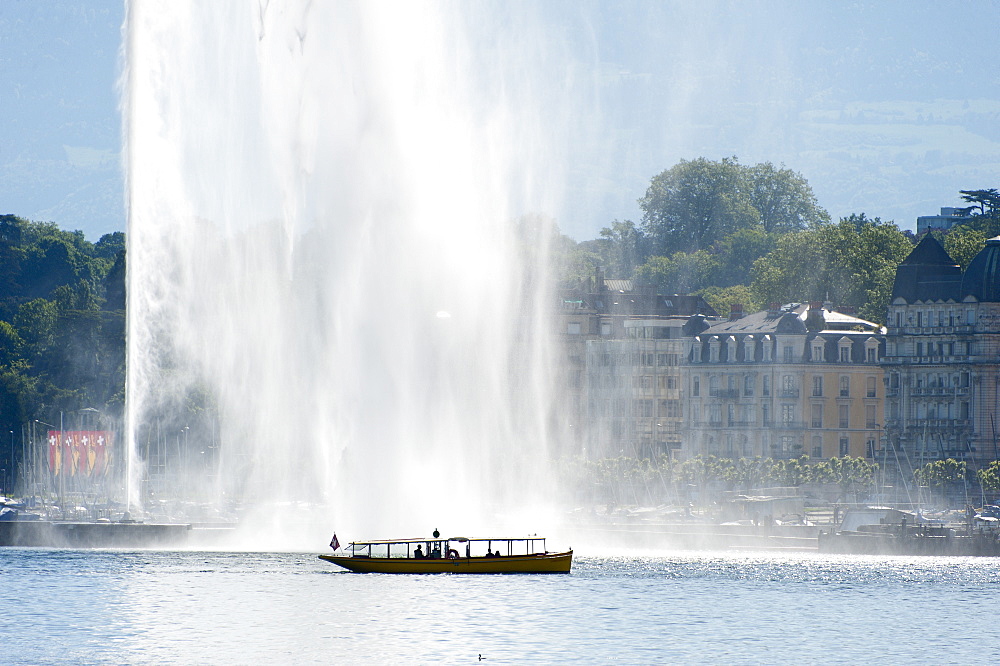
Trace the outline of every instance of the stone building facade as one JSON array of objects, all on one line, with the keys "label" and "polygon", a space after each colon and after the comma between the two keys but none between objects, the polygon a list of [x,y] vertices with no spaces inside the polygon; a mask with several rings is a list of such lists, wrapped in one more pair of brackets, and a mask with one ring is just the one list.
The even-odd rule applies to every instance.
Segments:
[{"label": "stone building facade", "polygon": [[999,458],[998,445],[1000,407],[1000,237],[990,239],[964,273],[934,238],[927,234],[897,269],[887,319],[887,343],[882,365],[886,375],[885,440],[887,451],[902,457],[915,467],[931,460],[950,457],[963,460],[976,467]]},{"label": "stone building facade", "polygon": [[653,286],[639,286],[628,280],[605,279],[599,272],[595,279],[575,289],[563,291],[561,315],[558,319],[565,356],[564,371],[566,432],[570,438],[573,450],[589,458],[615,457],[621,455],[650,457],[679,450],[682,416],[681,366],[688,347],[684,325],[693,314],[713,320],[717,313],[698,296],[658,294]]},{"label": "stone building facade", "polygon": [[745,317],[736,309],[724,323],[692,322],[688,327],[692,336],[684,368],[686,401],[682,431],[683,457],[712,454],[717,456],[793,458],[806,454],[817,459],[838,456],[873,457],[877,448],[884,393],[880,360],[884,350],[883,330],[875,324],[831,309],[828,303],[777,305]]}]

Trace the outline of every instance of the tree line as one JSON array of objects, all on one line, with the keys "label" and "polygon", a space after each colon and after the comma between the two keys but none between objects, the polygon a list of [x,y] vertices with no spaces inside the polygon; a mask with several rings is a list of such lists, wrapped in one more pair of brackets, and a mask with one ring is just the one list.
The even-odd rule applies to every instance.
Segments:
[{"label": "tree line", "polygon": [[60,413],[72,413],[88,407],[114,419],[120,418],[124,406],[125,371],[125,233],[107,233],[95,243],[87,241],[81,231],[63,231],[55,223],[30,221],[14,215],[1,215],[0,220],[0,427],[11,434],[0,460],[10,474],[19,457],[24,425],[37,420],[44,424],[59,424]]},{"label": "tree line", "polygon": [[[876,462],[848,456],[815,461],[806,456],[788,459],[774,459],[769,457],[731,458],[701,455],[682,461],[663,455],[654,459],[622,457],[591,460],[580,458],[565,461],[563,482],[578,499],[623,505],[685,504],[695,499],[703,504],[721,501],[723,492],[731,491],[747,493],[770,487],[800,487],[807,484],[835,486],[842,501],[857,501],[879,493],[880,465]],[[923,487],[941,494],[951,493],[994,501],[1000,496],[1000,460],[974,472],[968,469],[966,462],[949,458],[929,462],[914,469],[911,480],[916,488]],[[898,472],[890,476],[900,482]]]},{"label": "tree line", "polygon": [[702,504],[719,501],[725,491],[749,492],[770,487],[797,487],[807,484],[829,484],[837,486],[844,499],[871,494],[874,490],[879,469],[878,463],[848,456],[820,461],[805,456],[788,459],[774,459],[769,457],[727,458],[710,455],[701,455],[682,461],[663,455],[655,459],[621,457],[594,460],[572,459],[561,467],[567,471],[564,481],[578,498],[602,503],[609,502],[622,505],[685,504],[697,498]]},{"label": "tree line", "polygon": [[[684,160],[654,176],[639,203],[642,214],[640,222],[614,220],[600,232],[600,238],[576,243],[564,237],[557,247],[559,275],[567,286],[592,276],[595,264],[603,267],[607,276],[654,284],[660,292],[701,294],[720,314],[728,311],[731,304],[740,303],[748,313],[775,303],[826,301],[854,307],[862,318],[883,324],[896,269],[918,240],[912,232],[902,230],[894,223],[859,212],[834,222],[818,202],[805,177],[791,170],[768,163],[743,165],[734,157],[715,161],[702,158]],[[948,231],[932,231],[952,256],[964,269],[989,238],[1000,233],[1000,196],[995,189],[960,191],[961,198],[971,205],[963,211],[973,219]]]}]

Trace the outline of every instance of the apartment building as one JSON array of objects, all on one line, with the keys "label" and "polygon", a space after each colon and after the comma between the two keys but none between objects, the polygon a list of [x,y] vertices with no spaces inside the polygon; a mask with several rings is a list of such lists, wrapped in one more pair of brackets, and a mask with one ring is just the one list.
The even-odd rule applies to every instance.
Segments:
[{"label": "apartment building", "polygon": [[685,410],[681,436],[683,457],[707,454],[731,457],[763,456],[787,459],[805,454],[819,459],[837,456],[873,457],[878,449],[884,393],[880,360],[884,350],[884,331],[878,325],[832,309],[828,303],[774,305],[766,310],[745,316],[737,306],[723,322],[692,321],[688,328],[692,335],[684,367]]}]

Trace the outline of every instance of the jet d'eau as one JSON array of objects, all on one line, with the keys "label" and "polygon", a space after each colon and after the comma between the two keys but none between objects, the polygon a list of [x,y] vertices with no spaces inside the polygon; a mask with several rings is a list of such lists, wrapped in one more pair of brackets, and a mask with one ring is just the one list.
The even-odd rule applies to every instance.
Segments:
[{"label": "jet d'eau", "polygon": [[993,7],[882,2],[872,4],[621,2],[196,2],[64,0],[58,3],[0,2],[0,147],[0,317],[0,560],[3,660],[27,663],[351,662],[640,663],[995,661],[998,634],[987,621],[970,630],[970,611],[992,608],[996,582],[989,566],[995,553],[1000,471],[992,422],[996,292],[998,115]]}]

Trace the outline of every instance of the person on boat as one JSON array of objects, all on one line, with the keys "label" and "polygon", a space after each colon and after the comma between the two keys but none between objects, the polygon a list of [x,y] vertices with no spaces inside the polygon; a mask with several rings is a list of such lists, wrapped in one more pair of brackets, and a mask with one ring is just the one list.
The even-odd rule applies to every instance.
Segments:
[{"label": "person on boat", "polygon": [[424,554],[422,550],[420,545],[417,545],[413,555],[415,559],[424,559]]},{"label": "person on boat", "polygon": [[440,544],[436,543],[433,548],[431,552],[431,558],[436,559],[441,559],[441,551]]}]

